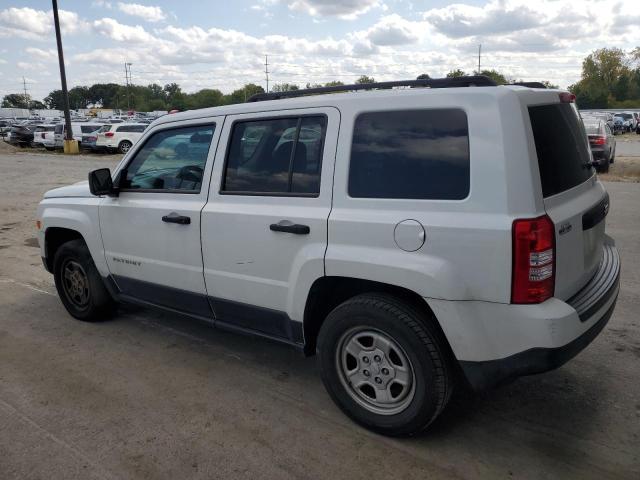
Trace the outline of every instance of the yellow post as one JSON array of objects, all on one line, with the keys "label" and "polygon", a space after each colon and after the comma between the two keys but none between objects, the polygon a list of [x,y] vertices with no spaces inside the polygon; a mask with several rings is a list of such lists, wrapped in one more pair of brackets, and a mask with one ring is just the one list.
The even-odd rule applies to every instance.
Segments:
[{"label": "yellow post", "polygon": [[77,140],[66,140],[65,138],[63,145],[63,150],[65,154],[79,154],[79,144]]}]

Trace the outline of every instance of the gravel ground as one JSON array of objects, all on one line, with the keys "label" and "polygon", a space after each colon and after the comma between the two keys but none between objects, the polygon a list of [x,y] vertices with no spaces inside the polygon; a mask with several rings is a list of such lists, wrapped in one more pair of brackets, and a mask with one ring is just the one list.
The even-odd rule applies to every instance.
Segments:
[{"label": "gravel ground", "polygon": [[640,185],[628,182],[606,183],[612,202],[607,231],[616,239],[623,262],[621,291],[616,311],[603,333],[579,356],[555,372],[520,379],[512,384],[476,397],[458,395],[429,432],[414,439],[388,439],[354,426],[333,404],[320,383],[313,358],[303,358],[289,348],[261,340],[220,332],[184,318],[149,310],[125,309],[115,320],[97,325],[73,321],[56,297],[52,277],[42,268],[35,238],[35,208],[45,190],[84,179],[90,169],[115,166],[118,156],[74,156],[12,152],[0,145],[0,231],[0,479],[56,479],[282,478],[363,478],[523,478],[640,479],[640,328],[638,318],[640,307]]}]

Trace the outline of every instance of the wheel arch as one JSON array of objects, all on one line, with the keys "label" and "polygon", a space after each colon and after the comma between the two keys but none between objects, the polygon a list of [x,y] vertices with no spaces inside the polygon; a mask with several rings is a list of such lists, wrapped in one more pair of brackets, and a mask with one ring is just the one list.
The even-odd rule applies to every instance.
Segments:
[{"label": "wheel arch", "polygon": [[75,229],[60,227],[48,227],[45,232],[45,243],[44,247],[45,253],[45,266],[50,273],[53,273],[54,267],[53,269],[55,255],[58,250],[63,244],[73,240],[79,239],[86,243],[86,241],[81,233]]},{"label": "wheel arch", "polygon": [[325,276],[315,280],[310,289],[304,311],[303,330],[305,344],[304,351],[306,355],[315,355],[318,335],[324,321],[329,313],[336,307],[350,298],[365,293],[386,293],[394,296],[408,303],[425,313],[427,317],[434,319],[433,325],[438,331],[451,358],[455,359],[454,355],[448,340],[435,314],[425,299],[417,293],[404,287],[370,280],[349,277]]}]

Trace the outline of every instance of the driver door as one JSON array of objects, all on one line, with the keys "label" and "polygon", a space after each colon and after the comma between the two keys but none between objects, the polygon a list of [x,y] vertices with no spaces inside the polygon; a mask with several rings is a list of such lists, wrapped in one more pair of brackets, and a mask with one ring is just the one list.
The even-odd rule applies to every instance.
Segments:
[{"label": "driver door", "polygon": [[114,280],[123,295],[131,298],[169,308],[185,313],[211,319],[212,315],[206,296],[200,238],[200,224],[201,212],[206,202],[212,166],[224,117],[211,119],[160,125],[145,135],[140,144],[136,145],[117,174],[125,177],[118,197],[103,197],[99,209],[100,225],[107,265]]}]

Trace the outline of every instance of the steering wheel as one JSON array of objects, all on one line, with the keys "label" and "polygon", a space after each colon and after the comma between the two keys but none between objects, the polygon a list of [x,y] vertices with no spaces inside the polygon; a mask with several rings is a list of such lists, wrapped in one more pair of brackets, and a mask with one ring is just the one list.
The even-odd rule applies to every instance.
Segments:
[{"label": "steering wheel", "polygon": [[180,180],[179,186],[181,186],[183,181],[190,181],[194,183],[199,183],[202,181],[203,173],[203,168],[196,165],[188,165],[181,168],[177,173],[176,178]]}]

